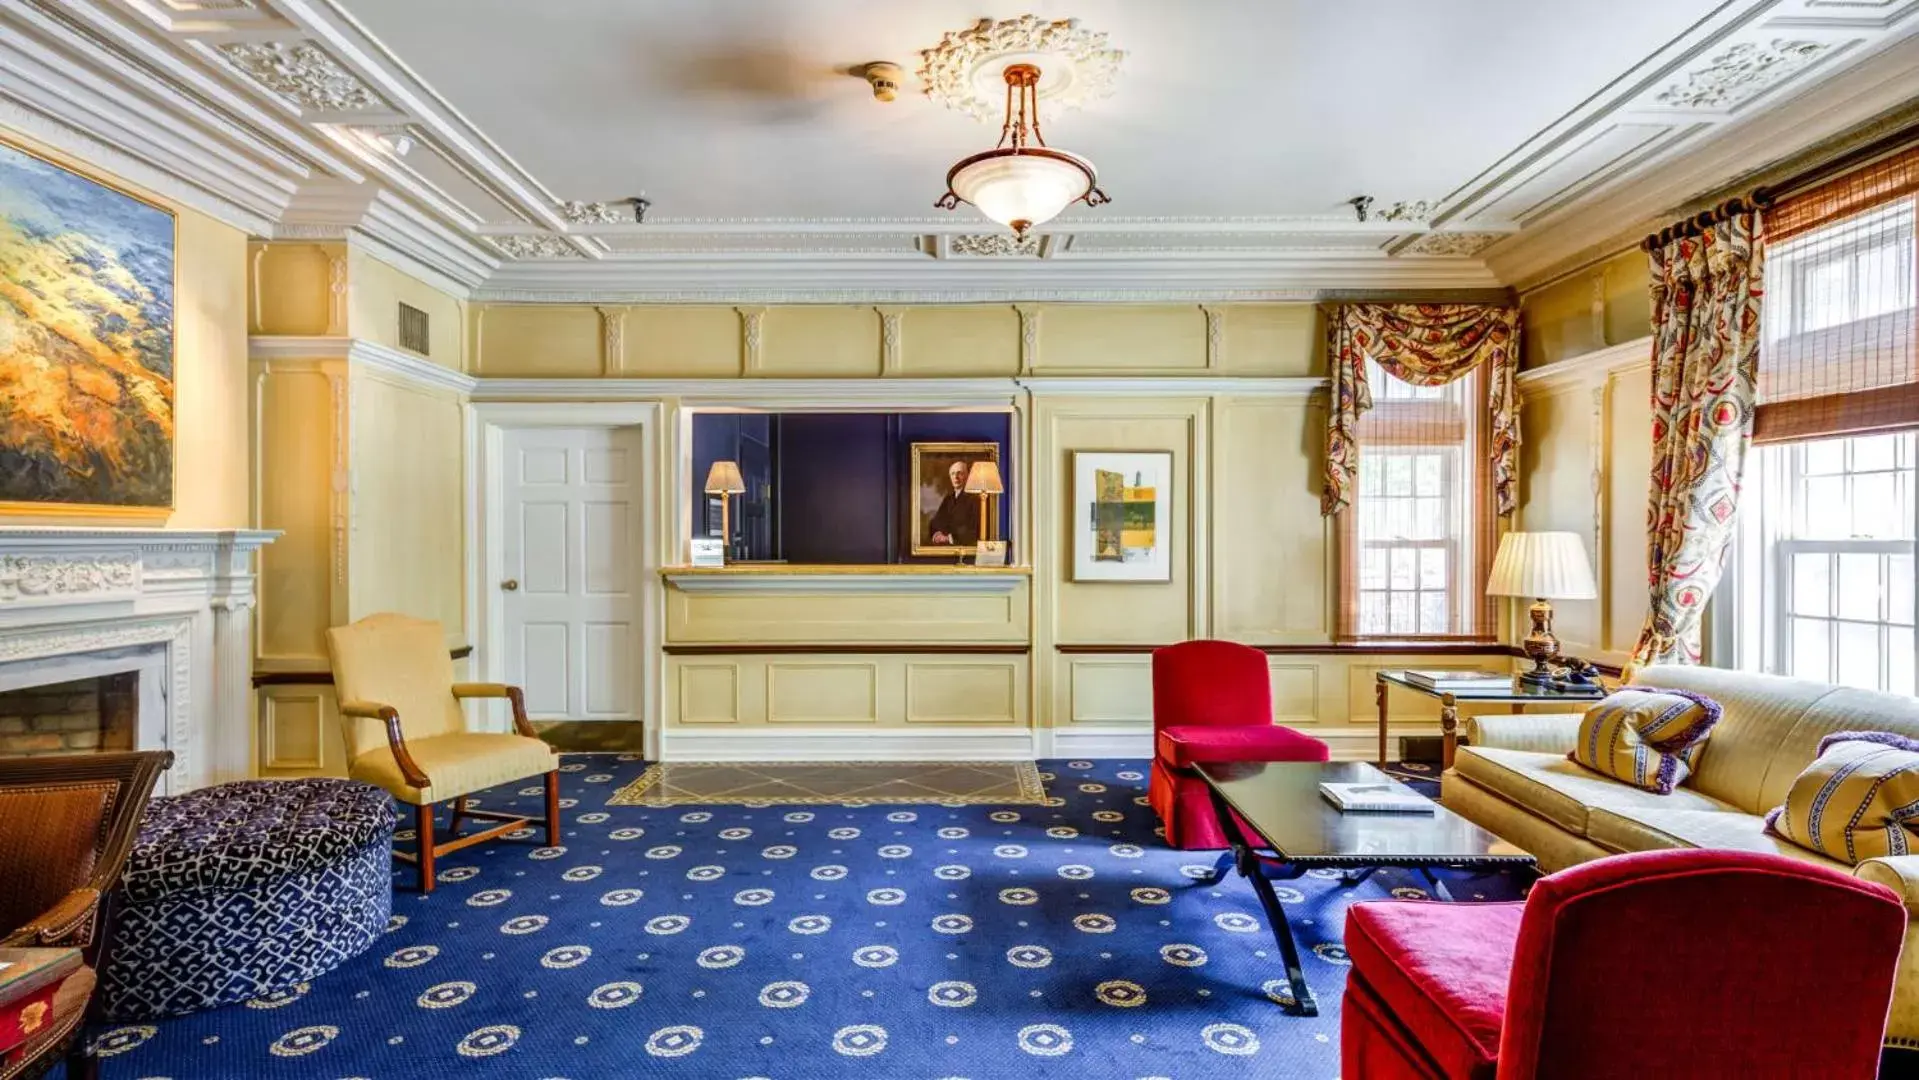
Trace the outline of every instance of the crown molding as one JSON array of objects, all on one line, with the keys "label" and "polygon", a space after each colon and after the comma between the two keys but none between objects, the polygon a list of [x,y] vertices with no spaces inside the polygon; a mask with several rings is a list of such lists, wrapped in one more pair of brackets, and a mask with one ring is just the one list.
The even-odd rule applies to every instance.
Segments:
[{"label": "crown molding", "polygon": [[311,361],[344,360],[419,387],[471,394],[480,381],[459,371],[441,366],[415,354],[366,339],[347,336],[301,335],[255,335],[248,338],[250,361]]},{"label": "crown molding", "polygon": [[1233,397],[1306,398],[1330,388],[1330,380],[1322,377],[1149,376],[1126,377],[1023,376],[1014,380],[1023,388],[1038,396],[1072,395],[1083,396],[1167,398],[1185,396],[1223,395]]},{"label": "crown molding", "polygon": [[1012,378],[926,378],[836,379],[758,378],[752,376],[724,379],[480,378],[471,394],[475,403],[579,401],[584,402],[618,402],[678,399],[684,407],[705,405],[807,410],[860,409],[917,406],[931,408],[1010,408],[1019,396],[1020,388]]},{"label": "crown molding", "polygon": [[1515,383],[1522,394],[1547,394],[1592,387],[1615,375],[1650,366],[1653,340],[1650,335],[1630,341],[1595,350],[1523,371],[1516,376]]}]

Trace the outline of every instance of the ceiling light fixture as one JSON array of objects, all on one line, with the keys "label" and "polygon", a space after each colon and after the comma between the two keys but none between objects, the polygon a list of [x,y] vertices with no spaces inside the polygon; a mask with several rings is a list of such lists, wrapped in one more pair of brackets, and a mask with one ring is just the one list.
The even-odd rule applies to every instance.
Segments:
[{"label": "ceiling light fixture", "polygon": [[961,202],[971,204],[989,218],[1011,228],[1016,237],[1024,238],[1029,230],[1052,219],[1074,201],[1097,207],[1111,200],[1098,186],[1094,165],[1083,157],[1047,146],[1041,133],[1038,106],[1039,67],[1028,63],[1015,63],[1005,67],[1006,103],[1001,139],[994,149],[962,159],[947,173],[947,192],[934,204],[939,209],[955,210]]}]

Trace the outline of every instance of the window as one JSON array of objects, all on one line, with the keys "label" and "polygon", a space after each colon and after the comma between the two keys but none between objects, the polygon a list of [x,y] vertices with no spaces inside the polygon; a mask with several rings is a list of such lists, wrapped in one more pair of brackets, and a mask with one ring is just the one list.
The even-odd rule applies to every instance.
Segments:
[{"label": "window", "polygon": [[1919,599],[1914,598],[1915,542],[1919,534],[1919,370],[1915,368],[1914,321],[1919,305],[1913,187],[1900,176],[1919,177],[1919,155],[1913,153],[1782,205],[1772,219],[1779,231],[1768,249],[1754,447],[1747,461],[1729,570],[1712,602],[1714,663],[1872,689],[1914,695]]},{"label": "window", "polygon": [[1482,375],[1477,372],[1443,386],[1422,387],[1398,380],[1369,360],[1366,373],[1374,405],[1359,421],[1358,493],[1350,510],[1341,516],[1342,549],[1358,585],[1342,610],[1342,638],[1475,637],[1490,632],[1482,623],[1492,610],[1478,595],[1482,561],[1491,557],[1487,454],[1481,447]]}]

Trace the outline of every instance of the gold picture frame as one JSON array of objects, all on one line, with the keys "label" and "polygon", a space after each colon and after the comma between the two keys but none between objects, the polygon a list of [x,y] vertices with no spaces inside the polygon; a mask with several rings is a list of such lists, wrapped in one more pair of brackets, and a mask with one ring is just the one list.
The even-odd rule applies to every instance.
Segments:
[{"label": "gold picture frame", "polygon": [[[915,442],[910,444],[904,501],[909,553],[914,556],[956,557],[976,554],[981,522],[980,495],[956,490],[952,467],[980,460],[1000,461],[997,442]],[[998,495],[986,495],[986,521],[989,534],[998,517]],[[934,542],[934,535],[954,537],[960,542]]]},{"label": "gold picture frame", "polygon": [[[164,405],[164,434],[144,433],[139,446],[99,445],[87,471],[131,459],[144,463],[145,474],[125,472],[100,482],[147,488],[122,503],[82,497],[68,498],[50,487],[45,498],[18,498],[14,489],[36,481],[0,475],[0,514],[164,522],[178,506],[179,463],[178,454],[180,252],[178,215],[173,209],[80,165],[12,140],[0,139],[0,183],[24,196],[10,203],[16,211],[60,183],[70,188],[62,195],[101,199],[102,212],[75,218],[70,202],[54,220],[62,230],[62,241],[74,236],[112,254],[114,268],[153,295],[153,286],[163,279],[168,292],[156,305],[141,308],[142,325],[158,329],[164,337],[165,373],[140,362],[139,355],[154,356],[144,333],[127,332],[117,368],[91,372],[102,389],[113,388],[120,396],[109,400],[105,414],[131,425],[142,419],[129,403],[138,403],[152,413],[155,401]],[[150,242],[158,244],[159,219],[137,220],[149,212],[164,217],[164,250],[140,251],[143,260],[165,259],[164,278],[151,266],[124,264],[105,239],[112,229],[138,229],[156,234]],[[0,429],[0,462],[23,458],[44,477],[57,474],[59,466],[29,447],[20,429]],[[72,384],[74,367],[84,350],[75,345],[73,358],[55,358],[55,368]],[[23,280],[33,267],[8,265],[4,270],[10,280]],[[13,248],[22,259],[31,259],[35,244],[27,239]],[[145,386],[129,386],[123,377],[130,372],[149,376]],[[21,235],[16,218],[0,215],[0,227]],[[19,325],[29,330],[40,324],[26,311]],[[131,306],[137,303],[121,291],[111,295]],[[151,320],[155,310],[164,310],[163,320]],[[162,467],[166,473],[163,486],[155,474]],[[87,279],[75,278],[73,283],[86,288]],[[113,451],[130,450],[123,458]]]}]

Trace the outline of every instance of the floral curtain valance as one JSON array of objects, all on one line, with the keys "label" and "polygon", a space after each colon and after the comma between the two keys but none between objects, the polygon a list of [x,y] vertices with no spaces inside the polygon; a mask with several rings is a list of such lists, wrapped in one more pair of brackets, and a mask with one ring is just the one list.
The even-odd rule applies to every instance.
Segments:
[{"label": "floral curtain valance", "polygon": [[1683,236],[1651,250],[1653,467],[1648,512],[1650,611],[1631,660],[1633,667],[1654,663],[1698,663],[1702,613],[1722,573],[1753,423],[1763,281],[1764,241],[1760,211],[1744,207],[1696,235]]},{"label": "floral curtain valance", "polygon": [[1516,451],[1521,439],[1514,382],[1518,361],[1518,309],[1480,304],[1395,304],[1363,303],[1338,306],[1329,318],[1329,353],[1333,382],[1322,512],[1331,516],[1351,505],[1356,483],[1359,447],[1356,439],[1360,418],[1373,404],[1365,369],[1369,358],[1394,377],[1422,387],[1447,384],[1465,376],[1483,362],[1487,368],[1492,464],[1497,514],[1509,517],[1517,505]]}]

